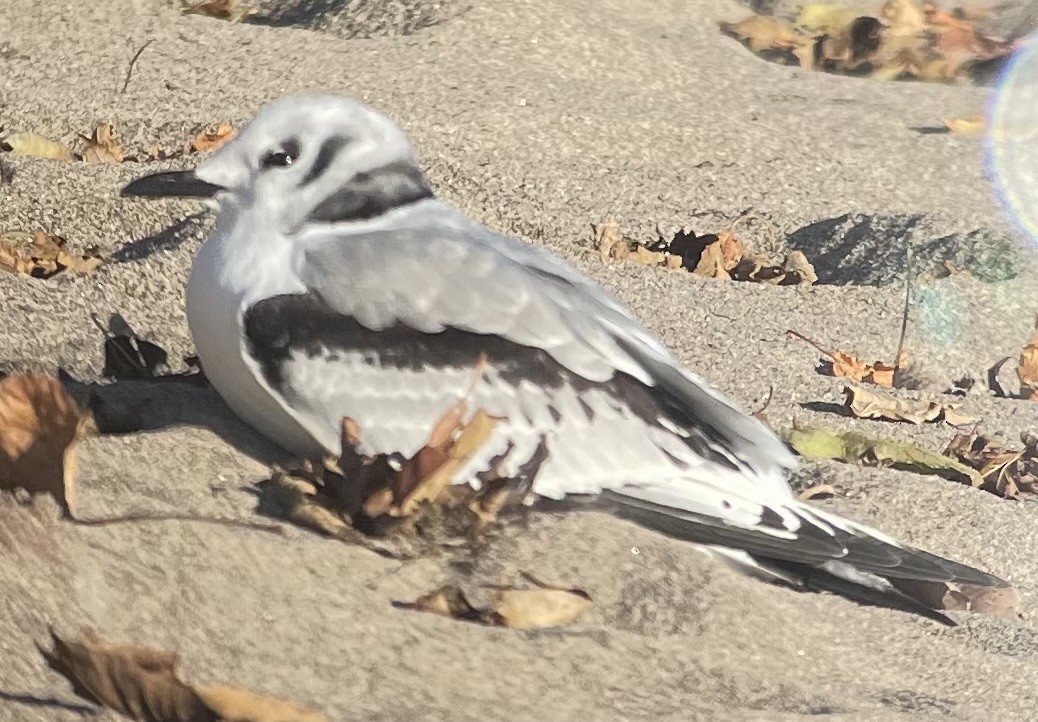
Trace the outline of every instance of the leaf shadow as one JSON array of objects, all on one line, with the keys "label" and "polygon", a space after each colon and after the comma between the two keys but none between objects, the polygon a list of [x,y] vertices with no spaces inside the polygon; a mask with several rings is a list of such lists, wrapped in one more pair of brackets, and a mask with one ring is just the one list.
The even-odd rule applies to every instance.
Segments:
[{"label": "leaf shadow", "polygon": [[68,702],[52,697],[41,697],[36,695],[15,693],[0,689],[0,700],[24,705],[32,707],[51,707],[60,708],[84,716],[97,714],[99,708],[74,702]]},{"label": "leaf shadow", "polygon": [[813,401],[801,402],[799,405],[806,410],[822,413],[831,413],[846,417],[852,417],[845,405],[831,402]]}]

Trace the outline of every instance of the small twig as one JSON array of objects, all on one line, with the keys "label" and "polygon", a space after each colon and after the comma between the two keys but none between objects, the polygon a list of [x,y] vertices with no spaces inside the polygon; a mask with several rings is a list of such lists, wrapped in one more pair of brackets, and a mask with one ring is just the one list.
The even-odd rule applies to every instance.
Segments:
[{"label": "small twig", "polygon": [[767,395],[761,408],[751,414],[754,417],[762,421],[766,421],[764,413],[770,405],[773,398],[774,389],[773,385],[769,385]]},{"label": "small twig", "polygon": [[835,356],[834,353],[826,349],[817,342],[796,331],[787,329],[786,334],[787,334],[806,342],[812,346],[821,353],[830,359],[835,360]]},{"label": "small twig", "polygon": [[893,377],[897,377],[901,361],[901,356],[906,338],[911,299],[913,261],[912,252],[912,246],[909,240],[906,246],[906,274],[905,297],[900,335],[894,362],[894,366]]},{"label": "small twig", "polygon": [[284,531],[282,525],[272,524],[267,524],[215,517],[208,517],[186,514],[147,514],[141,513],[94,519],[70,518],[73,523],[84,526],[106,526],[121,523],[127,523],[161,521],[191,521],[233,527],[252,529],[282,535]]},{"label": "small twig", "polygon": [[135,65],[144,50],[154,42],[154,39],[149,39],[135,52],[130,61],[127,70],[124,82],[120,91],[120,94],[125,94],[128,88]]}]

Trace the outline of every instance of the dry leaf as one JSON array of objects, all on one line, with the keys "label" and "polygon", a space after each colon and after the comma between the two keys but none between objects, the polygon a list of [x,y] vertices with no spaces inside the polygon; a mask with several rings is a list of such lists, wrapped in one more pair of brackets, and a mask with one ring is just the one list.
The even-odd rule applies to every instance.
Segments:
[{"label": "dry leaf", "polygon": [[721,22],[720,26],[722,31],[745,43],[756,52],[771,50],[780,50],[796,48],[801,41],[800,37],[791,25],[770,17],[758,15],[753,15],[737,23]]},{"label": "dry leaf", "polygon": [[850,25],[858,15],[857,11],[847,6],[821,3],[823,4],[807,4],[801,7],[795,24],[814,32],[830,33],[839,31]]},{"label": "dry leaf", "polygon": [[870,368],[855,356],[839,351],[834,351],[831,356],[832,372],[832,376],[840,378],[849,378],[856,381],[863,381],[870,373]]},{"label": "dry leaf", "polygon": [[185,14],[195,14],[217,19],[230,20],[234,20],[237,14],[236,7],[236,0],[207,0],[191,6],[184,11]]},{"label": "dry leaf", "polygon": [[[391,516],[405,516],[414,512],[420,502],[435,501],[451,483],[455,474],[479,449],[486,441],[500,419],[491,416],[479,409],[470,421],[461,426],[456,406],[447,412],[437,425],[429,444],[401,468],[400,476],[418,469],[414,485],[389,512]],[[454,424],[446,440],[435,446],[433,442],[442,440],[443,434],[437,435],[438,430],[450,423]],[[432,449],[431,460],[422,459],[424,449]]]},{"label": "dry leaf", "polygon": [[593,606],[593,602],[584,591],[573,589],[537,588],[539,589],[501,589],[496,592],[490,609],[500,625],[511,628],[527,629],[556,627],[570,624]]},{"label": "dry leaf", "polygon": [[961,462],[978,471],[983,479],[982,489],[1006,498],[1017,499],[1026,494],[1038,494],[1038,451],[1034,437],[1026,432],[1022,436],[1025,448],[1019,451],[1006,448],[999,439],[979,434],[957,434],[949,443],[943,454]]},{"label": "dry leaf", "polygon": [[957,426],[973,423],[978,419],[966,415],[958,410],[958,404],[929,401],[913,401],[897,398],[881,392],[875,392],[859,387],[846,386],[843,390],[846,408],[855,416],[859,418],[876,419],[890,421],[904,421],[918,425],[923,423],[941,420],[950,425]]},{"label": "dry leaf", "polygon": [[45,158],[59,160],[72,160],[72,154],[68,147],[63,144],[33,133],[16,133],[3,139],[3,143],[9,147],[16,156],[24,156]]},{"label": "dry leaf", "polygon": [[880,16],[886,23],[888,27],[888,33],[895,36],[904,36],[921,34],[926,28],[926,17],[921,7],[917,5],[911,0],[887,0],[880,10]]},{"label": "dry leaf", "polygon": [[[603,259],[616,258],[621,258],[626,256],[629,249],[620,226],[615,220],[608,219],[601,223],[593,225],[596,246]],[[623,249],[622,255],[618,255],[620,247]]]},{"label": "dry leaf", "polygon": [[38,648],[50,667],[70,681],[77,695],[141,722],[327,722],[325,717],[287,702],[252,694],[244,690],[223,687],[195,688],[177,678],[175,653],[125,645],[112,645],[95,638],[87,638],[77,641],[64,640],[51,630],[53,651]]},{"label": "dry leaf", "polygon": [[323,715],[307,709],[289,701],[258,694],[240,688],[215,686],[213,687],[196,687],[195,691],[220,722],[327,722],[327,718]]},{"label": "dry leaf", "polygon": [[870,372],[867,377],[876,385],[887,388],[892,388],[894,385],[894,374],[897,366],[878,361],[870,367]]},{"label": "dry leaf", "polygon": [[76,442],[83,416],[75,402],[56,378],[42,375],[13,375],[0,380],[0,489],[22,488],[32,494],[49,492],[62,506],[70,517],[75,511]]},{"label": "dry leaf", "polygon": [[30,234],[25,232],[6,232],[0,235],[0,270],[19,273],[42,279],[47,279],[63,271],[78,272],[89,272],[101,265],[102,259],[93,255],[75,256],[65,250],[65,239],[39,231]]},{"label": "dry leaf", "polygon": [[[949,133],[956,135],[969,136],[974,136],[982,134],[985,128],[985,124],[984,117],[980,115],[965,119],[942,119],[942,124],[948,129]],[[949,269],[949,276],[953,272]]]},{"label": "dry leaf", "polygon": [[1021,398],[1032,400],[1038,400],[1038,333],[1036,333],[1021,353],[1017,367],[1017,375],[1021,385],[1020,394]]},{"label": "dry leaf", "polygon": [[857,356],[841,351],[830,351],[817,342],[803,334],[792,330],[787,330],[786,334],[808,343],[826,357],[829,363],[829,368],[822,367],[821,371],[835,377],[846,378],[856,381],[870,382],[883,387],[892,387],[893,381],[894,366],[883,362],[877,361],[872,364],[866,364]]},{"label": "dry leaf", "polygon": [[442,587],[422,596],[413,603],[400,605],[404,607],[465,621],[473,621],[488,625],[524,629],[545,628],[563,626],[571,623],[593,606],[591,598],[583,590],[558,588],[540,584],[531,578],[539,587],[534,589],[521,589],[509,587],[496,587],[491,604],[483,610],[473,606],[461,589],[452,585]]},{"label": "dry leaf", "polygon": [[211,132],[206,131],[199,134],[190,142],[189,147],[192,152],[208,152],[216,150],[236,136],[237,132],[229,122],[222,122],[215,131]]},{"label": "dry leaf", "polygon": [[111,123],[101,123],[94,130],[91,137],[80,136],[88,143],[82,154],[83,160],[88,162],[105,163],[122,163],[124,155],[116,140],[114,128]]},{"label": "dry leaf", "polygon": [[804,253],[798,250],[793,250],[787,257],[783,265],[784,277],[779,281],[779,285],[812,285],[817,282],[818,278],[812,265]]},{"label": "dry leaf", "polygon": [[331,537],[345,540],[354,538],[352,526],[338,513],[325,504],[319,496],[317,487],[308,480],[282,472],[275,472],[263,488],[271,501],[280,506],[287,520]]}]

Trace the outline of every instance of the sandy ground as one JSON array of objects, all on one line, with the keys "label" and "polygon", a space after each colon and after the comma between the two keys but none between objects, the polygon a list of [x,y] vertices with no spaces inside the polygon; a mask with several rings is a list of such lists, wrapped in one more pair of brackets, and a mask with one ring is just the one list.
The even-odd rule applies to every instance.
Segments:
[{"label": "sandy ground", "polygon": [[[411,134],[440,194],[487,225],[557,251],[618,292],[682,359],[750,409],[774,386],[769,419],[778,428],[798,419],[943,447],[953,430],[850,421],[825,409],[840,398],[840,382],[814,373],[814,351],[783,334],[790,327],[874,359],[892,357],[899,330],[905,247],[914,242],[921,262],[947,258],[976,274],[919,285],[910,334],[913,349],[941,371],[975,370],[1018,350],[1029,336],[1036,289],[1033,254],[1018,241],[993,192],[980,141],[913,130],[984,110],[991,89],[877,82],[807,73],[763,62],[717,31],[716,19],[739,19],[746,10],[725,0],[508,0],[479,4],[385,3],[385,12],[353,12],[341,2],[274,3],[268,26],[182,16],[165,0],[12,0],[4,7],[0,39],[21,52],[0,60],[0,125],[68,140],[110,119],[131,149],[178,145],[204,125],[247,119],[262,102],[287,92],[317,87],[357,95],[398,119]],[[864,608],[833,596],[800,594],[740,577],[684,545],[603,515],[582,513],[511,526],[484,552],[401,564],[291,527],[283,536],[183,522],[81,528],[62,523],[49,500],[26,507],[2,496],[0,513],[0,718],[26,720],[116,719],[80,702],[34,651],[49,623],[70,634],[92,628],[110,639],[176,650],[191,682],[237,684],[311,705],[334,719],[794,719],[821,714],[845,720],[1029,718],[1038,699],[1038,629],[1033,611],[1018,621],[961,614],[954,630],[898,612]],[[13,183],[0,186],[0,227],[61,233],[76,247],[99,246],[118,261],[89,276],[37,281],[0,274],[0,370],[64,368],[84,381],[100,375],[102,342],[89,314],[119,312],[178,359],[192,352],[181,295],[191,257],[207,227],[195,204],[120,202],[116,192],[131,176],[169,164],[104,166],[50,161],[5,161],[16,170]],[[194,513],[256,519],[256,500],[247,490],[278,452],[234,419],[211,390],[194,386],[122,383],[118,392],[146,401],[147,432],[91,439],[81,446],[81,516],[92,517],[141,511]],[[1038,509],[926,476],[809,462],[794,481],[835,484],[839,496],[824,504],[928,549],[1011,578],[1029,611],[1038,601]],[[751,208],[778,231],[777,242],[752,225],[746,234],[759,249],[801,248],[817,265],[821,282],[813,288],[776,288],[702,280],[685,273],[606,264],[590,254],[590,224],[612,213],[646,239],[657,222],[714,232]],[[443,582],[513,582],[520,570],[585,588],[598,604],[579,624],[561,631],[526,633],[463,624],[392,608]],[[1034,421],[1034,405],[980,396],[967,401],[988,430],[1013,440]],[[125,94],[119,94],[132,51],[150,38]]]}]

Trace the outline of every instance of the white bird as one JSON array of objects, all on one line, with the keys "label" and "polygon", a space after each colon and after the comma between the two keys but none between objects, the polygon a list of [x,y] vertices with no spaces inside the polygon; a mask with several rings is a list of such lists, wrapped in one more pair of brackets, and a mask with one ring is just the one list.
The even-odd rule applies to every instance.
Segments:
[{"label": "white bird", "polygon": [[805,588],[833,591],[863,602],[909,610],[951,623],[919,589],[927,584],[1006,588],[1008,583],[984,572],[907,546],[857,523],[795,499],[785,479],[795,457],[765,425],[742,412],[688,370],[615,297],[558,258],[540,249],[490,231],[437,200],[403,131],[381,114],[353,99],[327,95],[305,95],[275,100],[196,170],[155,173],[127,184],[122,196],[209,198],[219,207],[216,228],[195,257],[186,295],[189,324],[205,374],[229,406],[246,422],[291,452],[310,457],[340,453],[340,420],[351,416],[362,430],[362,454],[408,458],[421,448],[437,418],[467,393],[470,407],[504,418],[481,451],[454,479],[477,486],[490,474],[523,480],[542,498],[597,494],[614,511],[763,574]]}]

